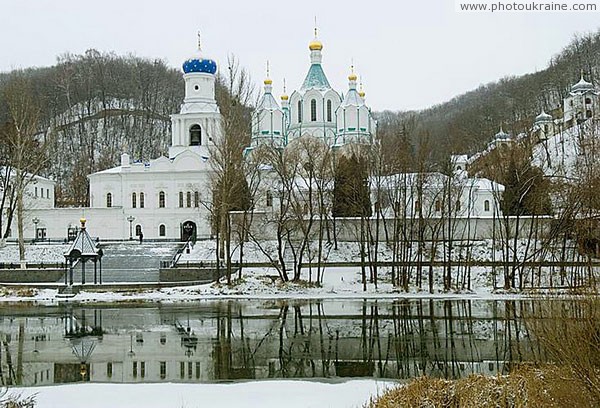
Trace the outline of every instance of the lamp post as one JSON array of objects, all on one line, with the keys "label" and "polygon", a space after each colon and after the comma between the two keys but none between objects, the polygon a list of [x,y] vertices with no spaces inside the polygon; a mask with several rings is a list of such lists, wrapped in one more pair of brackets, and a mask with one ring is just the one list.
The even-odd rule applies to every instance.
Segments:
[{"label": "lamp post", "polygon": [[127,353],[129,357],[133,357],[135,356],[135,352],[133,350],[133,335],[134,334],[130,333],[130,349],[128,353]]},{"label": "lamp post", "polygon": [[135,217],[133,216],[129,216],[128,215],[127,220],[129,223],[129,240],[133,240],[132,229],[132,224],[135,219]]},{"label": "lamp post", "polygon": [[32,221],[34,224],[34,243],[37,239],[37,226],[40,220],[36,217],[35,216],[32,220]]}]

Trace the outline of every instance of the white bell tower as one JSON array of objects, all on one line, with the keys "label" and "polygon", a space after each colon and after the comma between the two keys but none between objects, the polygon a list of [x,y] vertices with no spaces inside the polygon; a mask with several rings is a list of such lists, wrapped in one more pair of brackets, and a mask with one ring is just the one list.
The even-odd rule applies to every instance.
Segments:
[{"label": "white bell tower", "polygon": [[185,97],[179,113],[171,115],[172,127],[172,141],[169,150],[169,158],[173,158],[185,150],[192,150],[204,157],[209,157],[208,146],[213,145],[221,136],[221,115],[215,97],[215,75],[218,67],[214,60],[202,57],[201,50],[200,36],[198,33],[198,49],[197,54],[183,63],[185,87]]}]

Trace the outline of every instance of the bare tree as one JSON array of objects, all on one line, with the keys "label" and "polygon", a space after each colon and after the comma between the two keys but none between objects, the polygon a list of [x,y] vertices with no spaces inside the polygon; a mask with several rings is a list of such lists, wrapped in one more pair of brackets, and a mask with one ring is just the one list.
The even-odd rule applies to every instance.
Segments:
[{"label": "bare tree", "polygon": [[[44,169],[48,162],[47,146],[53,134],[39,132],[40,109],[38,103],[33,95],[31,84],[22,73],[17,73],[4,89],[3,97],[8,109],[8,122],[1,128],[0,139],[4,148],[4,169],[6,186],[5,191],[13,191],[8,195],[15,200],[14,204],[8,204],[7,208],[16,208],[16,214],[19,249],[19,256],[21,261],[25,260],[24,232],[25,200],[26,189]],[[10,229],[10,222],[5,227],[5,232]],[[10,215],[9,220],[14,219]]]},{"label": "bare tree", "polygon": [[253,100],[253,88],[247,71],[239,66],[238,60],[232,55],[228,59],[227,73],[219,78],[219,84],[216,97],[220,107],[222,116],[222,138],[216,141],[213,149],[211,162],[214,170],[212,182],[212,202],[206,205],[211,211],[213,227],[217,241],[217,274],[220,275],[220,265],[221,259],[225,259],[227,284],[231,282],[232,267],[231,226],[231,211],[246,211],[250,209],[252,200],[245,175],[244,168],[243,148],[249,144],[248,131],[250,124],[250,111]]}]

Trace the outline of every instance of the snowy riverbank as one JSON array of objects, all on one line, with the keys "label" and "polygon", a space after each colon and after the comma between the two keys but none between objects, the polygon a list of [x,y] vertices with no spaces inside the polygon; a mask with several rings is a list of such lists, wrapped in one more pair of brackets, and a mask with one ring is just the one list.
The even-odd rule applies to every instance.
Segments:
[{"label": "snowy riverbank", "polygon": [[148,408],[192,408],[209,406],[227,408],[257,407],[266,408],[307,408],[311,407],[328,408],[360,408],[373,396],[381,395],[386,388],[396,383],[389,381],[379,381],[366,379],[343,382],[328,382],[281,380],[244,382],[225,384],[105,384],[94,383],[11,389],[12,393],[19,393],[24,396],[36,394],[36,408],[106,407],[117,408],[143,407]]},{"label": "snowy riverbank", "polygon": [[[392,286],[389,282],[381,281],[376,289],[373,284],[367,284],[367,291],[363,291],[359,267],[351,268],[327,268],[324,273],[322,286],[309,285],[305,282],[291,282],[283,283],[275,278],[277,271],[264,268],[251,268],[243,270],[243,278],[239,281],[235,281],[229,286],[224,283],[215,283],[199,285],[149,289],[136,288],[136,283],[129,283],[119,290],[82,290],[72,298],[66,299],[71,302],[161,302],[170,303],[217,299],[382,299],[415,298],[474,299],[513,299],[522,298],[530,295],[511,293],[495,293],[484,286],[479,286],[477,291],[445,292],[438,290],[433,293],[427,292],[425,288],[420,291],[415,289],[404,292]],[[0,289],[0,302],[35,302],[47,304],[54,304],[60,301],[56,296],[58,290],[29,287],[21,285],[16,287],[6,286]]]},{"label": "snowy riverbank", "polygon": [[[543,293],[544,292],[532,290],[518,294],[514,292],[505,293],[494,289],[503,286],[502,271],[482,266],[456,266],[452,275],[452,290],[444,292],[443,275],[445,270],[441,267],[432,267],[434,293],[429,293],[429,269],[423,266],[420,288],[416,283],[416,267],[407,271],[410,284],[407,292],[391,284],[391,267],[378,267],[378,284],[368,282],[364,291],[360,266],[329,266],[321,270],[321,283],[315,284],[317,268],[304,268],[299,282],[282,282],[276,269],[264,267],[247,267],[242,269],[242,278],[238,279],[237,273],[233,276],[231,285],[226,285],[222,277],[221,282],[189,286],[183,283],[179,286],[165,288],[146,280],[143,289],[135,279],[118,283],[105,282],[104,287],[79,286],[77,295],[67,301],[84,302],[183,302],[210,299],[254,298],[261,299],[329,299],[359,298],[378,299],[415,298],[515,299]],[[41,285],[7,285],[0,288],[0,302],[36,302],[52,304],[58,302],[56,284],[45,288]],[[214,261],[216,246],[215,241],[200,241],[181,256],[180,264]],[[65,249],[63,245],[50,245],[38,244],[27,246],[28,260],[38,262],[57,261]],[[340,243],[337,250],[329,248],[328,262],[341,262],[356,261],[356,243]],[[135,243],[118,243],[121,253],[130,245],[137,255],[144,251],[158,263],[165,255],[160,250],[162,244],[155,243],[146,247]],[[471,245],[471,259],[482,261],[496,258],[491,242],[481,241]],[[249,244],[244,249],[244,262],[265,262],[267,257],[257,248]],[[7,245],[0,249],[0,263],[13,260],[19,254],[15,245]],[[391,261],[388,247],[382,245],[378,261]]]}]

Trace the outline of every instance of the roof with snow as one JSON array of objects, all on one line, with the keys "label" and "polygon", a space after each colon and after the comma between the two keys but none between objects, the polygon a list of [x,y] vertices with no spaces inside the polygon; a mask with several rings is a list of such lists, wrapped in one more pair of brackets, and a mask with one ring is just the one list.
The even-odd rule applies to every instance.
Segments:
[{"label": "roof with snow", "polygon": [[192,146],[170,159],[164,156],[158,158],[147,162],[135,162],[128,165],[121,165],[94,173],[88,176],[88,178],[93,178],[101,175],[112,174],[135,173],[191,171],[203,171],[210,170],[210,156],[208,151],[205,146]]},{"label": "roof with snow", "polygon": [[280,106],[279,105],[275,99],[270,91],[265,91],[265,92],[261,98],[256,109],[256,111],[264,110],[271,111],[281,110]]},{"label": "roof with snow", "polygon": [[341,105],[340,105],[342,108],[352,106],[361,106],[365,104],[364,100],[354,88],[352,88],[348,90],[348,91],[344,98],[344,99]]},{"label": "roof with snow", "polygon": [[77,259],[84,258],[100,258],[102,255],[102,251],[98,249],[95,243],[89,235],[85,226],[86,222],[85,218],[81,218],[81,228],[75,240],[64,254],[65,258]]},{"label": "roof with snow", "polygon": [[310,89],[325,90],[332,89],[323,70],[320,64],[313,63],[310,67],[306,77],[301,87],[301,92]]},{"label": "roof with snow", "polygon": [[[13,177],[16,170],[15,168],[10,168],[10,170],[5,166],[0,166],[0,177],[5,178],[8,176]],[[27,178],[33,178],[33,180],[42,181],[54,184],[56,184],[57,183],[53,180],[42,176],[36,175],[32,177],[32,173],[25,173],[27,174]]]},{"label": "roof with snow", "polygon": [[505,133],[501,127],[499,132],[495,135],[495,140],[508,140],[510,139],[510,135],[507,133]]},{"label": "roof with snow", "polygon": [[552,121],[553,119],[553,117],[549,114],[548,114],[542,109],[541,113],[535,117],[535,123],[541,122],[545,122]]},{"label": "roof with snow", "polygon": [[595,89],[592,83],[588,82],[584,79],[583,74],[582,74],[579,82],[575,84],[571,87],[571,93],[574,94],[579,94],[586,93],[590,91],[594,91],[595,93]]}]

